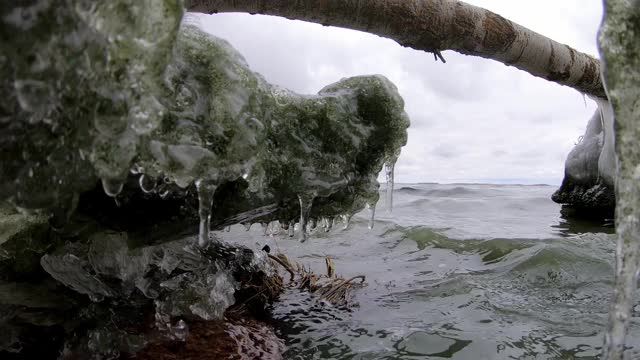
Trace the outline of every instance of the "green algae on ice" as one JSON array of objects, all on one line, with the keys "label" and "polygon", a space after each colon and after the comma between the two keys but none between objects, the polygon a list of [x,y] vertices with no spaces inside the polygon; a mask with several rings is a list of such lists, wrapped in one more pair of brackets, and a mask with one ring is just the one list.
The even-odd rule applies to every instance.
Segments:
[{"label": "green algae on ice", "polygon": [[165,68],[170,58],[183,11],[181,2],[174,0],[122,0],[103,2],[88,0],[54,1],[49,0],[4,1],[0,6],[0,150],[4,156],[0,165],[0,200],[10,199],[22,208],[50,208],[67,205],[72,196],[93,187],[98,176],[110,181],[126,174],[137,151],[137,138],[131,130],[140,109],[149,110],[160,85]]},{"label": "green algae on ice", "polygon": [[[178,36],[173,59],[166,69],[162,105],[167,111],[158,125],[141,136],[139,151],[132,165],[147,178],[163,178],[184,188],[195,182],[200,196],[201,244],[206,243],[214,194],[222,183],[243,180],[247,182],[246,197],[253,203],[289,203],[290,213],[301,214],[300,222],[306,222],[315,198],[330,198],[317,204],[316,216],[323,212],[332,215],[355,212],[363,208],[365,203],[376,203],[378,195],[377,175],[385,161],[390,161],[406,141],[407,117],[403,110],[403,102],[394,85],[382,76],[353,77],[328,86],[316,96],[302,96],[269,84],[259,75],[251,71],[241,55],[225,41],[214,37],[191,25],[183,25]],[[283,215],[279,217],[291,218],[292,214]]]},{"label": "green algae on ice", "polygon": [[[379,200],[377,176],[385,164],[391,168],[406,141],[409,122],[396,87],[383,76],[362,76],[339,80],[312,96],[299,95],[268,83],[249,68],[243,57],[226,42],[182,21],[183,7],[180,0],[117,0],[97,2],[92,0],[22,0],[0,3],[0,190],[0,286],[8,291],[0,301],[1,310],[21,308],[2,322],[8,330],[0,336],[0,351],[15,351],[24,346],[28,354],[49,351],[57,354],[63,343],[73,353],[118,357],[119,352],[135,351],[151,340],[138,333],[124,333],[142,323],[144,310],[155,316],[155,332],[180,339],[188,329],[184,320],[218,320],[244,289],[250,298],[254,287],[248,279],[273,276],[259,253],[220,244],[208,244],[211,224],[277,220],[301,224],[301,238],[321,217],[323,225],[332,223],[327,218],[349,216]],[[188,243],[193,239],[180,235],[173,224],[200,220],[199,248]],[[72,330],[86,326],[87,331],[72,338]],[[273,299],[252,298],[260,306]]]},{"label": "green algae on ice", "polygon": [[[0,68],[2,75],[0,109],[0,145],[7,159],[0,164],[0,198],[23,208],[44,209],[68,215],[75,207],[77,194],[90,190],[99,178],[106,194],[117,198],[130,171],[140,177],[141,192],[155,192],[158,180],[185,188],[201,180],[202,185],[201,233],[207,233],[214,192],[229,181],[246,182],[245,205],[281,203],[280,219],[298,217],[304,224],[309,216],[337,216],[353,213],[378,201],[377,175],[385,163],[393,164],[406,140],[406,129],[409,124],[402,100],[393,84],[381,76],[362,76],[345,79],[328,86],[314,96],[299,95],[270,84],[249,68],[242,56],[226,42],[185,23],[179,28],[181,10],[180,1],[114,1],[103,4],[77,0],[58,5],[42,0],[23,6],[3,4],[0,10],[3,18]],[[159,195],[171,196],[165,187]]]}]

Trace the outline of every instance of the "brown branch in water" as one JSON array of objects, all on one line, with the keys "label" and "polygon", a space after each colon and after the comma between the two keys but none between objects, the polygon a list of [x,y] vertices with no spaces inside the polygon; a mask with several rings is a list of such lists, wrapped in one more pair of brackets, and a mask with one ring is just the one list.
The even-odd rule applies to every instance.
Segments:
[{"label": "brown branch in water", "polygon": [[268,254],[268,257],[272,260],[276,262],[281,265],[284,269],[290,273],[290,281],[294,281],[295,277],[295,273],[292,268],[277,257],[270,254]]},{"label": "brown branch in water", "polygon": [[[299,264],[290,260],[286,255],[282,254],[273,255],[269,254],[269,258],[284,268],[291,275],[290,286],[316,294],[322,299],[323,298],[334,304],[344,303],[348,301],[348,291],[351,287],[351,284],[355,279],[361,279],[363,284],[365,280],[365,275],[358,275],[346,280],[342,277],[336,276],[333,263],[329,256],[325,257],[325,263],[327,267],[327,275],[317,275]],[[293,283],[297,274],[299,281],[294,285]]]},{"label": "brown branch in water", "polygon": [[330,257],[328,256],[325,257],[325,262],[327,270],[327,277],[331,278],[335,276],[335,271],[333,263]]}]

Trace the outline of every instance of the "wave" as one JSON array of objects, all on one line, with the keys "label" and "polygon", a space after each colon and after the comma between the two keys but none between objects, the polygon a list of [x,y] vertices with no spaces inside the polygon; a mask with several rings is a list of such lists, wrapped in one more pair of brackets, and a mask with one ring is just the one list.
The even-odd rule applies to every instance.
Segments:
[{"label": "wave", "polygon": [[402,187],[394,190],[394,192],[403,193],[407,193],[411,194],[423,192],[425,191],[412,187],[408,186],[404,186]]},{"label": "wave", "polygon": [[478,192],[468,188],[460,186],[448,189],[421,189],[417,187],[409,186],[402,186],[402,187],[395,189],[394,192],[403,194],[418,195],[434,197],[452,197],[462,195],[468,195],[478,193]]},{"label": "wave", "polygon": [[473,190],[466,187],[457,186],[450,189],[437,189],[426,191],[425,194],[429,196],[436,197],[453,197],[463,195],[468,195],[475,194],[478,192]]},{"label": "wave", "polygon": [[404,238],[415,242],[420,250],[431,248],[447,250],[459,254],[477,254],[482,256],[482,260],[485,265],[492,264],[502,260],[507,256],[520,250],[527,254],[518,262],[518,269],[523,270],[534,268],[550,268],[556,265],[586,263],[593,265],[598,264],[612,263],[615,246],[615,242],[610,234],[598,233],[590,233],[569,238],[558,238],[538,239],[516,238],[468,239],[454,239],[445,235],[447,229],[437,229],[426,227],[416,226],[412,227],[399,227],[395,229],[402,233]]}]

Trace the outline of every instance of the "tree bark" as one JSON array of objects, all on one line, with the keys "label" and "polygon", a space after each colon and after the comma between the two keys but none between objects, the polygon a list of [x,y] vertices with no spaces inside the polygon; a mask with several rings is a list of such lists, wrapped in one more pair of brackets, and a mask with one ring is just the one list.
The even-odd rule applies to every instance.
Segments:
[{"label": "tree bark", "polygon": [[297,1],[283,0],[186,0],[187,10],[195,12],[213,13],[222,12],[242,12],[277,16],[363,31],[392,39],[404,46],[433,53],[441,59],[440,51],[451,50],[467,55],[479,56],[501,62],[553,82],[573,88],[585,94],[606,98],[601,79],[600,61],[510,21],[490,11],[455,0],[301,0]]},{"label": "tree bark", "polygon": [[617,166],[616,190],[616,226],[617,240],[615,284],[603,357],[607,360],[621,360],[625,358],[625,342],[631,321],[636,316],[634,309],[640,259],[640,158],[640,96],[640,0],[606,0],[604,21],[601,26],[599,43],[604,65],[604,78],[615,117],[615,142]]}]

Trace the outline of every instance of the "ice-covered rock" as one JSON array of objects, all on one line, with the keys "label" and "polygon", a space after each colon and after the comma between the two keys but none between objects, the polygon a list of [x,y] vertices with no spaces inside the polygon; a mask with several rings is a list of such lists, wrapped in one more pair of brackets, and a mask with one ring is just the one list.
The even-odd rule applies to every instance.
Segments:
[{"label": "ice-covered rock", "polygon": [[135,131],[143,123],[149,123],[163,111],[157,99],[166,66],[171,56],[182,14],[182,2],[175,0],[121,0],[102,2],[87,0],[56,1],[48,0],[26,0],[22,1],[3,1],[0,5],[0,154],[0,200],[8,199],[22,208],[37,209],[69,206],[75,194],[91,189],[99,176],[103,178],[108,192],[118,192],[118,179],[126,175],[137,152],[139,137]]},{"label": "ice-covered rock", "polygon": [[[258,75],[250,71],[241,56],[225,41],[204,33],[193,25],[185,25],[179,33],[175,59],[168,67],[166,95],[168,113],[159,127],[141,136],[139,153],[132,163],[132,171],[127,178],[119,179],[116,202],[104,195],[104,185],[80,195],[79,208],[85,213],[131,231],[159,222],[176,222],[184,230],[197,230],[194,220],[200,219],[201,233],[208,233],[211,224],[280,220],[285,223],[311,218],[331,217],[354,213],[379,200],[377,176],[385,163],[393,163],[406,140],[407,116],[403,109],[403,102],[394,85],[382,76],[365,76],[348,78],[326,87],[316,96],[302,96],[268,84]],[[189,83],[192,105],[183,109],[185,86]]]},{"label": "ice-covered rock", "polygon": [[299,205],[302,198],[310,213],[337,215],[353,213],[378,200],[377,175],[385,163],[393,162],[406,140],[407,116],[396,87],[381,75],[346,78],[321,90],[317,96],[302,96],[267,83],[261,76],[251,71],[241,55],[223,40],[211,36],[188,22],[178,29],[181,10],[179,1],[140,2],[119,0],[106,4],[75,0],[56,6],[51,1],[39,0],[24,6],[5,4],[0,8],[3,24],[1,68],[0,143],[7,160],[0,163],[0,200],[9,200],[20,208],[41,209],[68,216],[77,203],[78,195],[91,189],[99,178],[105,193],[117,200],[130,173],[137,174],[140,191],[170,198],[197,184],[202,243],[206,241],[216,191],[228,181],[246,184],[245,197],[253,204],[280,203],[282,219],[305,216]]},{"label": "ice-covered rock", "polygon": [[[384,163],[394,156],[405,143],[408,119],[403,109],[404,104],[394,85],[382,76],[367,76],[344,79],[321,90],[317,96],[302,96],[269,84],[260,76],[250,71],[243,58],[225,41],[214,37],[191,25],[184,25],[179,33],[174,60],[167,68],[165,97],[175,102],[168,105],[169,115],[158,129],[148,134],[148,146],[143,145],[136,163],[148,177],[165,176],[178,185],[185,186],[199,180],[198,184],[208,184],[206,192],[212,195],[221,184],[231,181],[247,182],[246,196],[254,201],[283,204],[298,216],[305,211],[299,207],[302,198],[304,206],[335,214],[359,211],[368,202],[378,201],[378,184],[376,178]],[[213,197],[204,202],[200,196],[200,207],[212,207]],[[191,103],[189,107],[182,109],[184,101]],[[204,195],[203,186],[198,187],[200,195]],[[181,94],[190,93],[190,100]]]},{"label": "ice-covered rock", "polygon": [[7,212],[0,219],[0,227],[19,225],[0,246],[0,311],[3,315],[0,319],[0,356],[9,352],[20,352],[24,358],[48,358],[59,353],[63,345],[70,356],[82,358],[117,358],[124,353],[133,353],[152,341],[168,338],[182,341],[187,334],[189,322],[220,320],[226,309],[240,301],[247,306],[264,307],[271,294],[260,289],[267,277],[277,276],[267,264],[263,256],[245,248],[216,244],[203,248],[194,246],[187,236],[158,245],[140,246],[139,235],[113,231],[87,219],[76,218],[61,231],[47,231],[47,221],[41,217]]},{"label": "ice-covered rock", "polygon": [[613,113],[611,106],[606,100],[595,98],[598,108],[588,123],[585,133],[569,154],[565,164],[565,175],[561,187],[553,194],[552,198],[555,202],[567,205],[586,215],[611,218],[615,207],[615,195],[614,190],[616,171]]},{"label": "ice-covered rock", "polygon": [[[24,0],[0,2],[0,285],[0,352],[25,350],[24,356],[41,358],[58,353],[64,342],[65,354],[90,354],[102,358],[117,358],[123,352],[134,352],[149,340],[138,327],[150,321],[144,316],[151,314],[155,329],[179,340],[187,337],[189,319],[217,320],[244,290],[247,308],[255,301],[255,286],[242,290],[243,284],[260,279],[269,268],[251,250],[209,243],[209,228],[237,223],[281,221],[293,230],[296,220],[312,229],[316,219],[350,218],[353,213],[378,202],[378,174],[386,163],[390,170],[406,140],[409,122],[396,87],[382,75],[346,78],[325,87],[315,96],[300,95],[267,83],[261,76],[251,71],[241,55],[222,39],[215,38],[188,21],[181,25],[182,4],[180,0]],[[199,230],[199,248],[188,235]]]}]

